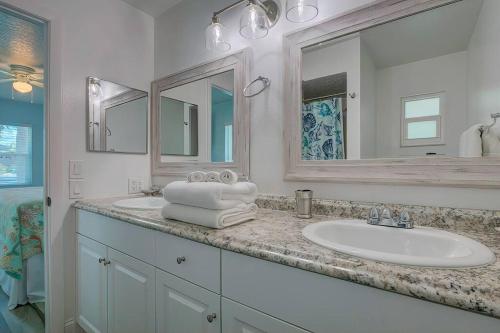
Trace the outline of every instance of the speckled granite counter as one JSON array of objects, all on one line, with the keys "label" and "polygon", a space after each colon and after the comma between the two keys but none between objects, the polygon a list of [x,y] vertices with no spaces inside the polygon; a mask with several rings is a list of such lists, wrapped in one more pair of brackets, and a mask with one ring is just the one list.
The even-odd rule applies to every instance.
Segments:
[{"label": "speckled granite counter", "polygon": [[[114,208],[112,204],[117,198],[94,200],[83,200],[74,204],[75,208],[97,213],[140,226],[164,232],[224,249],[329,276],[349,281],[464,309],[495,317],[500,319],[500,259],[491,265],[485,267],[461,269],[437,269],[403,266],[362,259],[324,248],[307,240],[302,236],[301,231],[307,224],[336,218],[332,216],[317,216],[310,220],[296,219],[290,212],[267,209],[260,209],[256,220],[221,230],[215,230],[162,218],[159,210],[148,211],[125,210]],[[500,231],[495,229],[497,220],[490,225],[479,224],[477,228],[468,223],[460,223],[456,225],[446,225],[452,231],[472,238],[479,241],[492,249],[497,257],[500,258]],[[261,201],[262,206],[267,206]]]}]

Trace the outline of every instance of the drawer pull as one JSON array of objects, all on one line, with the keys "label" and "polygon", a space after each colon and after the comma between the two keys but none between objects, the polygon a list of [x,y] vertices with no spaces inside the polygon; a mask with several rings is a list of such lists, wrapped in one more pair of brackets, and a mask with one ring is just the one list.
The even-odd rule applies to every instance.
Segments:
[{"label": "drawer pull", "polygon": [[216,319],[217,318],[216,313],[213,313],[207,316],[207,321],[210,323],[212,323],[214,319]]},{"label": "drawer pull", "polygon": [[177,257],[177,263],[180,264],[186,261],[186,259],[183,255],[182,257]]}]

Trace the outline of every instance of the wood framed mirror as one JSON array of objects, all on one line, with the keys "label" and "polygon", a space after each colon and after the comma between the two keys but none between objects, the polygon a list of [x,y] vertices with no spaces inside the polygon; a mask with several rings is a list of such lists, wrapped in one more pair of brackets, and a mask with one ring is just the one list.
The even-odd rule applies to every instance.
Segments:
[{"label": "wood framed mirror", "polygon": [[249,48],[227,56],[154,81],[151,88],[152,126],[152,176],[184,176],[195,170],[207,170],[230,169],[236,172],[241,179],[249,178],[249,135],[250,131],[249,100],[242,95],[245,86],[249,69],[251,54]]},{"label": "wood framed mirror", "polygon": [[[440,185],[471,187],[500,187],[500,152],[495,142],[500,140],[500,130],[486,127],[493,122],[491,114],[500,110],[500,97],[492,95],[481,82],[494,79],[483,64],[486,58],[500,62],[499,57],[495,60],[483,39],[488,0],[381,0],[300,31],[284,36],[284,90],[285,178],[294,181],[316,181]],[[490,145],[485,145],[485,132],[489,135]]]}]

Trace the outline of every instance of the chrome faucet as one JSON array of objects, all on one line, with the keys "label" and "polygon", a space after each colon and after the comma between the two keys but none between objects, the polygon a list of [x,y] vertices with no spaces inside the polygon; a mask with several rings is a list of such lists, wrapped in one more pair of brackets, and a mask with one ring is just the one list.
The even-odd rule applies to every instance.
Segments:
[{"label": "chrome faucet", "polygon": [[370,211],[368,220],[368,224],[382,226],[399,228],[410,229],[414,229],[414,224],[411,220],[408,211],[404,210],[401,213],[399,217],[393,217],[390,209],[386,208],[383,209],[381,214],[379,214],[379,210],[374,206]]}]

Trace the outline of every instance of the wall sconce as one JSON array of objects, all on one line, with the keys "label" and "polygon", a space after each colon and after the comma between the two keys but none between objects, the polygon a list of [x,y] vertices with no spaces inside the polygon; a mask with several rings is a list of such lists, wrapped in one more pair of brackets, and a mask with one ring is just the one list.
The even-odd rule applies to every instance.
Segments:
[{"label": "wall sconce", "polygon": [[[270,28],[274,26],[280,18],[281,10],[279,0],[241,0],[220,10],[213,13],[212,22],[206,29],[206,49],[211,50],[226,51],[230,49],[231,45],[225,38],[225,28],[220,22],[219,16],[224,13],[246,3],[240,18],[240,27],[239,31],[241,36],[247,39],[258,39],[266,37]],[[317,0],[287,0],[286,5],[286,16],[289,21],[299,23],[309,21],[315,18],[319,12]]]}]

